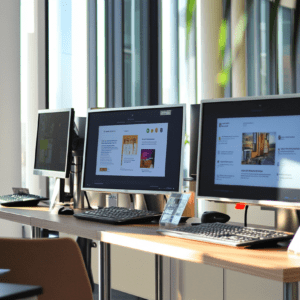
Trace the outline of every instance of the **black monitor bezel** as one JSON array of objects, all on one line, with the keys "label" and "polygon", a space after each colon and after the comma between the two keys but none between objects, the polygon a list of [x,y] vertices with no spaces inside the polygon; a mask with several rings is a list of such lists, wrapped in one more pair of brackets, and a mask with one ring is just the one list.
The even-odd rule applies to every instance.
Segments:
[{"label": "black monitor bezel", "polygon": [[[61,178],[69,178],[71,168],[72,158],[72,135],[74,124],[74,119],[75,113],[73,108],[67,108],[65,109],[51,109],[39,110],[38,113],[37,130],[36,141],[35,154],[34,165],[33,174],[35,175],[39,175],[48,177]],[[64,171],[51,170],[41,169],[35,167],[35,163],[38,144],[37,144],[39,125],[39,119],[40,115],[45,114],[62,113],[60,112],[65,112],[69,113],[68,127],[67,147],[65,164]]]},{"label": "black monitor bezel", "polygon": [[[200,118],[198,153],[197,164],[196,194],[197,199],[206,200],[223,203],[245,203],[251,205],[267,206],[276,207],[295,208],[300,209],[300,201],[294,201],[289,200],[279,199],[278,200],[265,197],[261,199],[259,196],[251,198],[249,197],[240,197],[234,198],[230,196],[225,192],[223,196],[210,193],[212,194],[205,194],[200,192],[200,179],[200,175],[204,178],[201,172],[201,162],[202,156],[201,147],[203,146],[202,142],[203,128],[203,121],[204,123],[203,113],[206,108],[206,104],[210,104],[222,102],[224,103],[227,102],[236,103],[244,101],[249,101],[280,100],[289,99],[297,101],[298,98],[300,102],[300,94],[291,94],[287,95],[282,95],[260,96],[253,97],[231,98],[209,99],[203,100],[201,101]],[[207,173],[205,176],[207,177]]]},{"label": "black monitor bezel", "polygon": [[[120,108],[98,109],[89,109],[87,113],[87,119],[85,137],[84,144],[83,165],[82,172],[81,189],[85,191],[103,192],[120,193],[143,194],[162,194],[166,195],[170,194],[174,192],[181,192],[183,184],[183,164],[184,146],[185,128],[185,124],[186,104],[174,104],[172,105],[159,105],[147,106],[125,107]],[[89,118],[91,114],[99,113],[103,113],[116,111],[145,110],[176,108],[177,107],[182,107],[182,124],[181,143],[181,147],[180,151],[181,151],[179,171],[178,178],[178,189],[174,191],[161,190],[141,189],[119,189],[87,187],[84,185],[85,181],[84,179],[85,173],[86,157],[88,132],[89,128]]]}]

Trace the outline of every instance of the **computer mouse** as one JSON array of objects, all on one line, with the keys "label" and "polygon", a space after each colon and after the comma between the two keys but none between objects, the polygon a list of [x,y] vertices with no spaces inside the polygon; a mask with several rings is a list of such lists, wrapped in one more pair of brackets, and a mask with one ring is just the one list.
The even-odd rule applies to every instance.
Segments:
[{"label": "computer mouse", "polygon": [[61,215],[72,215],[74,214],[74,210],[69,207],[62,207],[58,210],[58,214]]},{"label": "computer mouse", "polygon": [[227,214],[219,212],[213,211],[207,211],[203,213],[201,217],[201,222],[204,223],[213,223],[217,222],[224,223],[228,222],[230,218]]}]

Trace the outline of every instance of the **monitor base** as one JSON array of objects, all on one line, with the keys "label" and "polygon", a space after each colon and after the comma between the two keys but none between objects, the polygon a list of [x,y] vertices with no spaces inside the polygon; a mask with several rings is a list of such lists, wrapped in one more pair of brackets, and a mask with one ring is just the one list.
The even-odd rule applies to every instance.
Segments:
[{"label": "monitor base", "polygon": [[[71,200],[73,197],[73,192],[72,194],[73,189],[72,184],[72,178],[65,178],[67,179],[61,178],[56,178],[55,181],[52,197],[51,196],[49,210],[53,210],[53,209],[56,205],[63,206],[70,206],[74,204]],[[68,192],[64,191],[67,190]]]},{"label": "monitor base", "polygon": [[299,222],[297,210],[293,209],[276,208],[275,213],[275,226],[276,230],[283,231],[291,232],[295,233],[299,227]]}]

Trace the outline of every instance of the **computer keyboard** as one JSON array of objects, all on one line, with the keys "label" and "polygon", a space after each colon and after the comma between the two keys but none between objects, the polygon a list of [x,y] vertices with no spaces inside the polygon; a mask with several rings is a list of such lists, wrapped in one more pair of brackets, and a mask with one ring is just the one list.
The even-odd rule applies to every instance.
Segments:
[{"label": "computer keyboard", "polygon": [[291,239],[294,234],[290,233],[272,230],[252,228],[221,223],[203,223],[193,226],[194,225],[171,228],[165,228],[157,230],[160,234],[176,237],[195,240],[214,243],[232,246],[253,246],[261,244],[271,245],[271,244]]},{"label": "computer keyboard", "polygon": [[0,196],[0,204],[3,206],[16,207],[31,206],[35,206],[42,200],[48,200],[48,198],[42,196],[30,194],[12,194],[10,195],[6,195]]},{"label": "computer keyboard", "polygon": [[77,213],[72,216],[76,217],[76,218],[85,220],[118,225],[133,224],[147,223],[153,221],[157,221],[161,218],[161,213],[152,211],[141,210],[124,208],[125,207],[108,207],[106,208],[100,208],[96,210],[89,210],[82,213]]}]

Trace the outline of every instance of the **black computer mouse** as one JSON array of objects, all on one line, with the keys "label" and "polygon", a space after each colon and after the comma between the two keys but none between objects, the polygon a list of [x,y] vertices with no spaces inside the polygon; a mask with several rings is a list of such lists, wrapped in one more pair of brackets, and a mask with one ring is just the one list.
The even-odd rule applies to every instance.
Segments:
[{"label": "black computer mouse", "polygon": [[61,215],[72,215],[74,214],[74,210],[69,207],[62,207],[58,210],[58,214]]},{"label": "black computer mouse", "polygon": [[219,212],[213,211],[207,211],[203,213],[201,217],[201,222],[204,223],[213,223],[217,222],[224,223],[228,222],[230,218],[227,214]]}]

